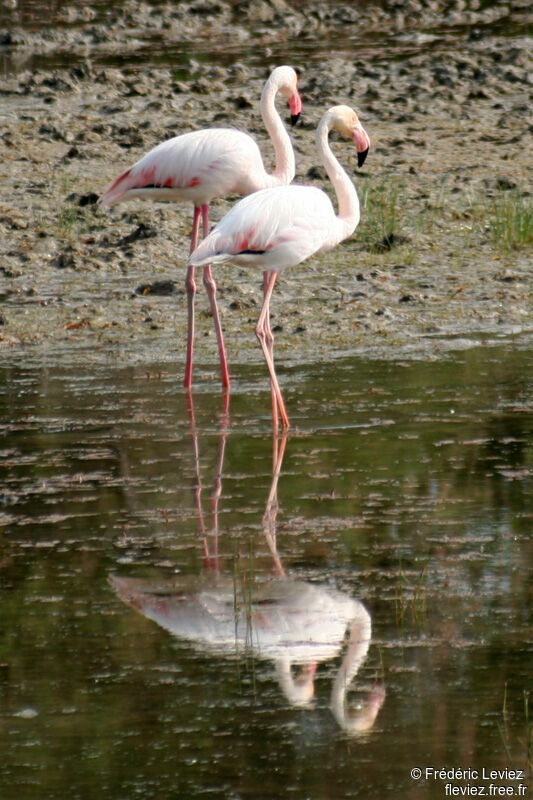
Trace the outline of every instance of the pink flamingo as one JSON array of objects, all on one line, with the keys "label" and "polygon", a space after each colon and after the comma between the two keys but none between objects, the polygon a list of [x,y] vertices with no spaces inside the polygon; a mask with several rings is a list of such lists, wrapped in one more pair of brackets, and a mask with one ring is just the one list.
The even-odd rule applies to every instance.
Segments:
[{"label": "pink flamingo", "polygon": [[336,192],[339,210],[337,216],[328,195],[317,187],[296,185],[265,189],[239,201],[223,218],[190,256],[189,263],[194,266],[216,263],[232,262],[233,264],[259,267],[264,272],[264,301],[255,331],[263,352],[270,374],[274,430],[278,425],[278,409],[284,430],[289,427],[289,421],[275,371],[273,356],[273,336],[270,327],[270,301],[277,276],[280,271],[300,263],[315,253],[330,249],[352,234],[360,219],[359,201],[354,185],[331,151],[328,140],[329,130],[335,130],[354,141],[358,154],[359,168],[364,162],[371,142],[354,110],[346,106],[334,106],[325,113],[317,127],[316,142],[319,155]]},{"label": "pink flamingo", "polygon": [[[99,200],[100,205],[108,206],[123,200],[139,197],[160,201],[190,201],[195,205],[190,244],[191,254],[197,246],[200,221],[202,216],[204,237],[209,233],[209,205],[212,199],[234,193],[246,195],[261,189],[290,183],[295,173],[295,160],[290,138],[275,107],[275,97],[279,91],[289,100],[292,124],[296,122],[301,112],[302,104],[297,88],[297,72],[289,66],[280,66],[273,70],[263,89],[260,105],[261,113],[275,150],[276,166],[272,174],[266,172],[260,151],[254,139],[246,133],[233,129],[213,128],[191,132],[167,140],[158,145],[110,184]],[[217,338],[223,387],[228,389],[230,382],[222,329],[216,301],[216,287],[209,264],[205,264],[203,278],[210,302]],[[184,387],[190,389],[192,382],[194,330],[195,267],[189,263],[186,280],[188,303],[188,340]]]}]

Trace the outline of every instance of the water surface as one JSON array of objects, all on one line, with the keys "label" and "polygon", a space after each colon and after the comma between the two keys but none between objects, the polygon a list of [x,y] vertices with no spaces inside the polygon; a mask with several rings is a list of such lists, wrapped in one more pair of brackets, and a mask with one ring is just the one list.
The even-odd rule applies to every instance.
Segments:
[{"label": "water surface", "polygon": [[[0,377],[0,698],[1,798],[192,797],[259,798],[444,797],[444,781],[411,779],[411,768],[525,769],[529,731],[525,708],[531,678],[532,448],[532,351],[509,345],[475,348],[437,362],[346,360],[324,365],[279,368],[293,428],[286,440],[271,440],[267,382],[262,367],[236,367],[229,409],[215,386],[202,380],[189,403],[179,383],[180,365],[154,363],[144,368],[97,364],[3,365]],[[221,647],[165,624],[201,591],[209,593],[210,624],[238,607],[243,627]],[[334,712],[333,693],[354,644],[350,626],[356,617],[364,652],[351,680],[346,716]],[[132,607],[117,588],[117,579],[138,590]],[[314,699],[298,697],[290,689],[306,683],[314,688]],[[354,732],[348,723],[367,709],[366,728]],[[366,612],[371,620],[371,641],[366,641],[360,624]],[[309,639],[294,642],[303,619]]]},{"label": "water surface", "polygon": [[[82,65],[89,61],[97,67],[120,67],[131,73],[153,67],[171,68],[177,77],[188,79],[198,66],[228,66],[238,63],[262,65],[268,58],[274,63],[306,63],[328,61],[332,55],[352,58],[354,54],[369,65],[388,64],[392,60],[404,60],[427,50],[442,58],[446,52],[464,48],[470,37],[477,39],[488,36],[517,37],[527,35],[529,22],[525,8],[513,7],[511,11],[498,0],[484,0],[476,6],[474,12],[441,14],[422,29],[410,30],[399,8],[393,26],[380,24],[377,15],[371,25],[363,23],[354,30],[353,22],[357,19],[348,5],[337,9],[308,9],[305,2],[292,3],[291,7],[296,14],[308,11],[308,24],[294,26],[290,18],[281,35],[278,19],[270,20],[246,11],[238,2],[208,5],[200,4],[187,15],[204,23],[190,34],[183,21],[187,16],[184,11],[159,0],[152,0],[149,4],[125,6],[115,0],[84,0],[75,5],[59,0],[48,6],[34,0],[21,0],[3,9],[2,28],[7,32],[20,29],[31,34],[22,46],[14,47],[8,38],[0,40],[0,66],[7,75],[25,69],[59,69]],[[382,4],[368,0],[360,0],[358,7],[363,13],[372,8],[375,16]],[[323,22],[329,19],[337,27],[332,38],[326,34]],[[112,41],[117,32],[121,37],[128,26],[128,36],[117,44]],[[350,33],[342,33],[348,22]]]}]

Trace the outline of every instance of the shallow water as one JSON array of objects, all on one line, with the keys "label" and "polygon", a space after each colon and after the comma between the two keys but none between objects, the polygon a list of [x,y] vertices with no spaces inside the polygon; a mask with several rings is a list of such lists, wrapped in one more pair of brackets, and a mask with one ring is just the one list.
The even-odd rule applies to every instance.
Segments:
[{"label": "shallow water", "polygon": [[[272,442],[264,367],[236,367],[229,409],[214,384],[197,375],[198,390],[189,404],[178,381],[181,365],[151,363],[146,369],[97,364],[3,365],[0,377],[0,753],[1,798],[192,797],[258,798],[445,797],[445,786],[512,786],[516,796],[524,796],[521,778],[488,779],[480,770],[526,769],[529,733],[525,702],[531,681],[533,462],[532,351],[509,345],[475,348],[435,362],[346,360],[313,367],[278,368],[293,426],[288,438]],[[412,779],[412,768],[479,769],[477,778]],[[357,674],[348,673],[350,714],[335,705],[335,690],[350,658]],[[298,706],[296,689],[314,684],[314,700]],[[362,633],[361,602],[371,617],[371,642]]]},{"label": "shallow water", "polygon": [[[390,30],[362,25],[354,32],[342,36],[343,19],[341,10],[338,19],[340,26],[331,40],[313,26],[293,31],[289,25],[280,36],[279,24],[244,14],[237,1],[196,10],[197,17],[207,21],[193,36],[185,37],[180,29],[181,15],[163,0],[154,0],[142,7],[125,7],[114,0],[85,0],[74,5],[58,0],[50,7],[34,0],[19,0],[3,9],[2,29],[20,28],[32,34],[44,32],[44,39],[29,40],[20,50],[0,41],[0,68],[7,75],[26,69],[64,69],[89,62],[98,67],[119,67],[133,72],[152,67],[171,68],[177,77],[190,79],[191,65],[228,66],[238,63],[263,65],[266,57],[276,64],[285,61],[301,64],[329,59],[331,55],[357,57],[375,65],[408,58],[424,50],[434,52],[438,58],[449,50],[466,47],[469,37],[499,36],[510,37],[526,35],[530,29],[525,7],[516,9],[510,17],[506,6],[501,11],[501,0],[484,0],[475,8],[481,12],[473,17],[450,14],[441,16],[438,21],[422,30],[404,30],[401,23]],[[106,28],[124,30],[127,19],[131,29],[125,43],[114,44],[103,32]],[[219,23],[220,31],[211,27],[214,20],[225,8],[233,24],[240,25],[238,34]],[[358,9],[379,8],[380,2],[360,0]],[[290,6],[298,12],[307,5],[301,1]],[[47,35],[52,28],[54,35]]]}]

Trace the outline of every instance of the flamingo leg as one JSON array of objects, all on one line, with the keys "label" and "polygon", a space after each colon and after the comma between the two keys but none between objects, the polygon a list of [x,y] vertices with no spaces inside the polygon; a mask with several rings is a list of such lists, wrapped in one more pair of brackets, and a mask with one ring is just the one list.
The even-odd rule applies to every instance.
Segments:
[{"label": "flamingo leg", "polygon": [[195,417],[193,397],[189,389],[186,394],[187,406],[191,429],[191,433],[193,446],[193,452],[195,472],[195,481],[193,487],[193,493],[197,515],[199,529],[202,540],[202,547],[205,566],[211,566],[211,557],[209,551],[207,540],[207,533],[204,518],[202,503],[202,486],[200,468],[200,462],[198,436]]},{"label": "flamingo leg", "polygon": [[279,508],[277,493],[277,488],[285,451],[288,433],[284,431],[278,444],[278,438],[274,433],[273,438],[273,474],[270,490],[262,520],[263,528],[267,542],[273,558],[274,568],[275,573],[280,577],[287,577],[277,550],[276,535],[276,521]]},{"label": "flamingo leg", "polygon": [[219,531],[218,518],[219,499],[222,493],[222,475],[229,422],[229,392],[223,393],[221,425],[218,456],[214,475],[210,501],[211,517],[211,529],[210,533],[214,540],[214,549],[210,560],[218,567],[218,535]]},{"label": "flamingo leg", "polygon": [[274,346],[267,343],[267,325],[265,321],[269,314],[269,309],[270,301],[278,272],[274,269],[270,274],[267,283],[263,304],[255,330],[255,332],[261,346],[269,372],[271,381],[271,387],[276,399],[277,408],[280,415],[283,429],[289,429],[289,420],[287,415],[283,398],[276,375],[272,350]]},{"label": "flamingo leg", "polygon": [[[194,304],[196,291],[195,272],[195,266],[189,265],[186,278],[186,288],[188,300],[188,326],[187,353],[184,383],[185,389],[190,389],[192,384],[193,357],[194,337],[195,326],[194,321]],[[190,243],[190,254],[195,250],[198,242],[198,236],[200,221],[201,209],[195,205],[194,209],[193,224]]]},{"label": "flamingo leg", "polygon": [[[265,325],[264,329],[265,335],[265,340],[271,358],[273,359],[273,341],[274,339],[270,324],[270,313],[267,313],[265,320]],[[278,432],[278,409],[276,395],[271,381],[271,402],[272,408],[273,430],[275,437]],[[263,292],[266,293],[268,285],[269,275],[269,271],[264,271],[263,276]]]},{"label": "flamingo leg", "polygon": [[[216,285],[211,272],[211,265],[205,265],[203,275],[203,280],[210,302],[212,314],[214,322],[218,345],[220,364],[222,385],[224,389],[228,389],[230,385],[230,381],[222,329],[218,307],[216,301]],[[203,205],[202,208],[204,238],[209,232],[209,209],[208,205]]]},{"label": "flamingo leg", "polygon": [[[196,423],[193,396],[191,391],[186,391],[186,397],[193,447],[195,474],[195,481],[193,487],[193,493],[202,545],[204,567],[218,571],[218,512],[219,502],[222,491],[222,474],[226,444],[229,427],[229,404],[230,396],[227,391],[223,395],[218,459],[216,464],[210,501],[211,519],[211,524],[209,532],[205,524],[202,500],[202,487],[198,434]],[[209,544],[212,538],[212,545]]]}]

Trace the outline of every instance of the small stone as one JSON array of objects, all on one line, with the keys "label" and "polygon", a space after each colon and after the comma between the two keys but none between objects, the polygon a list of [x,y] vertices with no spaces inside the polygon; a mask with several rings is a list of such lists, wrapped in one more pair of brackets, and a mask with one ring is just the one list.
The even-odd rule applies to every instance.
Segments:
[{"label": "small stone", "polygon": [[143,284],[135,289],[136,294],[144,296],[148,295],[163,296],[168,296],[176,293],[176,282],[168,280],[170,281],[157,281],[151,284]]}]

